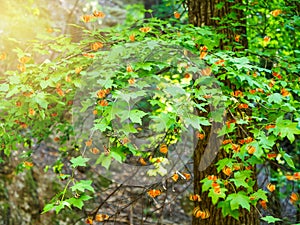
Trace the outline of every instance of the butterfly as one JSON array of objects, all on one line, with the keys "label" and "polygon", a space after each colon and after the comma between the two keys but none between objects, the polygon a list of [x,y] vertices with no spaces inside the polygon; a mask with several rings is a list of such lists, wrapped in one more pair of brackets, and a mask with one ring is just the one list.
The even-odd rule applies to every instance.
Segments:
[{"label": "butterfly", "polygon": [[100,18],[104,18],[105,16],[106,15],[102,12],[98,11],[94,11],[93,14],[94,16]]},{"label": "butterfly", "polygon": [[192,201],[196,201],[200,202],[201,200],[201,198],[199,194],[190,194],[189,199]]},{"label": "butterfly", "polygon": [[102,222],[109,219],[109,216],[105,214],[97,214],[95,218],[96,221],[98,222]]},{"label": "butterfly", "polygon": [[162,144],[160,147],[160,149],[159,149],[161,153],[166,154],[168,153],[168,148],[166,144]]},{"label": "butterfly", "polygon": [[193,211],[193,215],[197,218],[205,219],[209,218],[210,214],[208,210],[206,209],[203,211],[201,210],[199,206],[198,206],[196,207],[195,207]]},{"label": "butterfly", "polygon": [[147,193],[150,197],[154,198],[160,195],[161,195],[161,191],[157,189],[152,189],[147,192]]}]

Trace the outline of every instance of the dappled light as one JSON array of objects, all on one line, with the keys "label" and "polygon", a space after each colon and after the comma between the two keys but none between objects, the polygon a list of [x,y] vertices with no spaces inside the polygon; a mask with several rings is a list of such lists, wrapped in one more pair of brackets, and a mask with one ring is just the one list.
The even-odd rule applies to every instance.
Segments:
[{"label": "dappled light", "polygon": [[97,224],[227,225],[260,225],[275,224],[300,225],[300,50],[300,4],[295,0],[248,1],[170,0],[88,0],[84,1],[76,0],[1,0],[0,8],[0,224],[10,225],[19,224]]}]

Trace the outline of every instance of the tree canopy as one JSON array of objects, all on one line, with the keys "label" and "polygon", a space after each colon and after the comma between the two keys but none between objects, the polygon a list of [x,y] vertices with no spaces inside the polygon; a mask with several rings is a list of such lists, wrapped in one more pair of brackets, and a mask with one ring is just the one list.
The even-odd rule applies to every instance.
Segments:
[{"label": "tree canopy", "polygon": [[[119,212],[106,212],[101,208],[113,193],[92,209],[89,205],[101,190],[91,177],[83,177],[77,172],[94,168],[100,175],[125,186],[139,186],[144,188],[140,194],[149,197],[154,205],[163,202],[169,187],[163,184],[167,181],[175,185],[183,181],[191,181],[193,176],[189,163],[193,157],[195,149],[201,144],[205,150],[199,169],[204,170],[214,162],[216,174],[206,174],[205,179],[193,181],[203,184],[201,192],[190,194],[190,201],[195,202],[190,214],[201,221],[211,217],[209,207],[202,207],[201,196],[208,196],[224,217],[229,216],[238,220],[242,213],[257,209],[261,221],[294,224],[300,223],[299,202],[298,198],[300,174],[299,156],[300,116],[300,67],[299,48],[300,6],[297,1],[263,1],[259,0],[243,2],[221,1],[215,5],[214,12],[222,11],[228,5],[228,14],[224,17],[213,16],[210,23],[192,25],[188,12],[190,4],[197,1],[176,1],[164,0],[154,10],[154,16],[145,19],[143,6],[139,4],[127,7],[127,14],[124,22],[112,27],[101,27],[101,22],[107,16],[100,5],[94,5],[86,10],[85,14],[76,15],[79,22],[69,25],[77,30],[75,35],[53,27],[46,19],[46,31],[38,33],[30,40],[20,38],[11,32],[7,36],[0,54],[0,113],[0,164],[5,165],[16,161],[16,174],[36,167],[33,157],[40,143],[47,143],[59,149],[56,162],[44,168],[46,173],[55,173],[64,187],[44,205],[42,213],[53,211],[60,213],[64,210],[84,209],[83,219],[88,224],[115,219]],[[40,16],[39,6],[28,9],[30,17]],[[226,155],[224,159],[214,161],[218,152]],[[272,207],[276,199],[281,207]],[[237,9],[243,12],[242,18],[237,15]],[[284,213],[284,208],[292,210]]]}]

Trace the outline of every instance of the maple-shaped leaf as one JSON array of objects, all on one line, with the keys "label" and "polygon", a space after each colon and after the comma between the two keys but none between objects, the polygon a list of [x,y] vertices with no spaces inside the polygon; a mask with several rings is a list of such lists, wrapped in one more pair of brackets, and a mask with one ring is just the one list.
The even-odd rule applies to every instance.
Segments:
[{"label": "maple-shaped leaf", "polygon": [[83,192],[86,190],[90,190],[89,191],[95,192],[93,187],[91,186],[92,182],[91,180],[80,180],[80,181],[75,183],[75,185],[71,187],[72,191],[76,191],[77,190]]},{"label": "maple-shaped leaf", "polygon": [[91,159],[87,158],[83,158],[82,156],[77,156],[79,157],[73,158],[70,160],[72,164],[72,168],[73,166],[74,168],[78,166],[86,166],[86,162],[87,162]]},{"label": "maple-shaped leaf", "polygon": [[266,191],[265,191],[261,189],[257,190],[259,191],[253,193],[253,194],[250,195],[256,198],[254,199],[261,199],[266,201],[267,199]]},{"label": "maple-shaped leaf", "polygon": [[222,213],[223,217],[227,217],[225,216],[229,215],[238,220],[239,216],[239,210],[233,210],[230,206],[230,201],[224,200],[226,201],[220,201],[218,204],[218,208],[222,208]]},{"label": "maple-shaped leaf", "polygon": [[87,195],[83,195],[78,198],[73,197],[67,200],[67,202],[76,207],[80,209],[82,209],[82,208],[84,204],[83,202],[92,198],[93,197],[91,197]]},{"label": "maple-shaped leaf", "polygon": [[229,180],[233,181],[237,188],[241,186],[245,187],[246,188],[250,187],[249,186],[247,182],[246,183],[246,179],[251,177],[251,175],[252,171],[248,170],[244,171],[239,171],[234,174],[234,178],[233,178]]},{"label": "maple-shaped leaf", "polygon": [[45,205],[41,214],[43,214],[51,210],[55,207],[55,204],[54,203],[50,203]]},{"label": "maple-shaped leaf", "polygon": [[283,98],[281,94],[277,93],[275,93],[268,96],[268,103],[272,103],[272,102],[280,104],[282,102],[282,98]]},{"label": "maple-shaped leaf", "polygon": [[225,166],[230,167],[231,167],[236,160],[227,158],[220,160],[215,164],[218,165],[217,170],[219,173]]},{"label": "maple-shaped leaf", "polygon": [[212,203],[215,204],[218,202],[219,198],[223,198],[223,200],[226,196],[225,192],[228,190],[225,188],[220,188],[220,192],[217,193],[212,189],[209,190],[208,196],[212,198]]},{"label": "maple-shaped leaf", "polygon": [[203,183],[202,188],[202,192],[204,192],[210,189],[212,185],[213,181],[214,180],[210,180],[207,178],[204,179],[200,182]]},{"label": "maple-shaped leaf", "polygon": [[240,205],[243,208],[248,209],[246,210],[250,211],[250,201],[248,196],[243,192],[237,192],[239,193],[235,193],[228,195],[228,196],[226,200],[230,200],[230,205],[231,209],[236,210],[234,209],[239,209]]},{"label": "maple-shaped leaf", "polygon": [[131,110],[129,114],[129,116],[130,120],[134,123],[138,123],[138,124],[142,125],[142,121],[141,119],[146,115],[148,114],[140,110]]},{"label": "maple-shaped leaf", "polygon": [[300,129],[297,128],[297,123],[290,120],[285,120],[282,115],[281,117],[277,118],[276,123],[276,129],[274,130],[274,134],[277,135],[279,135],[279,132],[281,137],[287,137],[291,143],[295,140],[295,138],[294,134],[300,134]]}]

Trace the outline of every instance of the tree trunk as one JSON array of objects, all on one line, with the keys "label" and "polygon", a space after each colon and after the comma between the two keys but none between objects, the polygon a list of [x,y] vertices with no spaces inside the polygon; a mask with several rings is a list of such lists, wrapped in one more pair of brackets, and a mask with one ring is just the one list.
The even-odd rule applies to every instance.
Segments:
[{"label": "tree trunk", "polygon": [[[236,0],[233,2],[228,2],[221,0],[188,0],[189,18],[189,22],[196,26],[213,26],[226,37],[221,41],[220,46],[221,50],[233,45],[232,44],[235,39],[236,35],[240,35],[239,43],[246,49],[248,46],[246,34],[246,22],[244,27],[242,24],[244,20],[243,12],[244,11],[230,8],[236,4],[242,4],[242,0]],[[257,211],[253,206],[250,211],[242,210],[240,214],[239,221],[229,216],[223,218],[221,210],[212,204],[211,198],[207,196],[207,193],[202,193],[202,183],[199,182],[209,175],[218,175],[225,179],[224,174],[221,175],[217,173],[215,163],[219,160],[228,157],[227,153],[220,150],[215,159],[204,171],[200,171],[199,167],[201,159],[202,159],[210,137],[208,136],[203,140],[199,140],[194,155],[194,194],[200,194],[202,200],[200,203],[196,202],[194,206],[198,206],[202,209],[207,209],[210,213],[210,217],[204,220],[193,217],[193,225],[258,225],[259,223]],[[219,27],[220,23],[220,20],[215,20],[212,18],[225,18],[228,14],[233,12],[237,16],[233,19],[241,24],[234,27],[230,27],[229,24],[222,23],[222,28]],[[210,134],[210,127],[205,127],[204,130],[205,134]],[[221,8],[217,9],[216,5],[219,3],[224,4]],[[243,138],[242,132],[237,131],[237,136]],[[201,116],[207,116],[207,113],[200,112]],[[230,81],[225,81],[226,85],[230,85]],[[226,194],[233,190],[229,187],[227,187],[229,191]],[[217,152],[217,150],[213,150],[212,152]]]},{"label": "tree trunk", "polygon": [[[243,10],[234,9],[231,7],[237,4],[243,4],[241,0],[228,1],[220,0],[188,0],[189,18],[189,23],[190,23],[196,26],[212,26],[214,27],[227,37],[227,41],[225,40],[221,40],[220,47],[222,49],[224,49],[228,43],[229,44],[235,40],[236,35],[240,35],[239,42],[247,49],[248,45],[246,34],[246,19],[243,14]],[[229,22],[220,21],[226,17],[230,14],[230,16]],[[223,4],[222,8],[217,9],[216,4]],[[234,27],[233,24],[237,24]],[[222,28],[219,27],[222,26]]]}]

